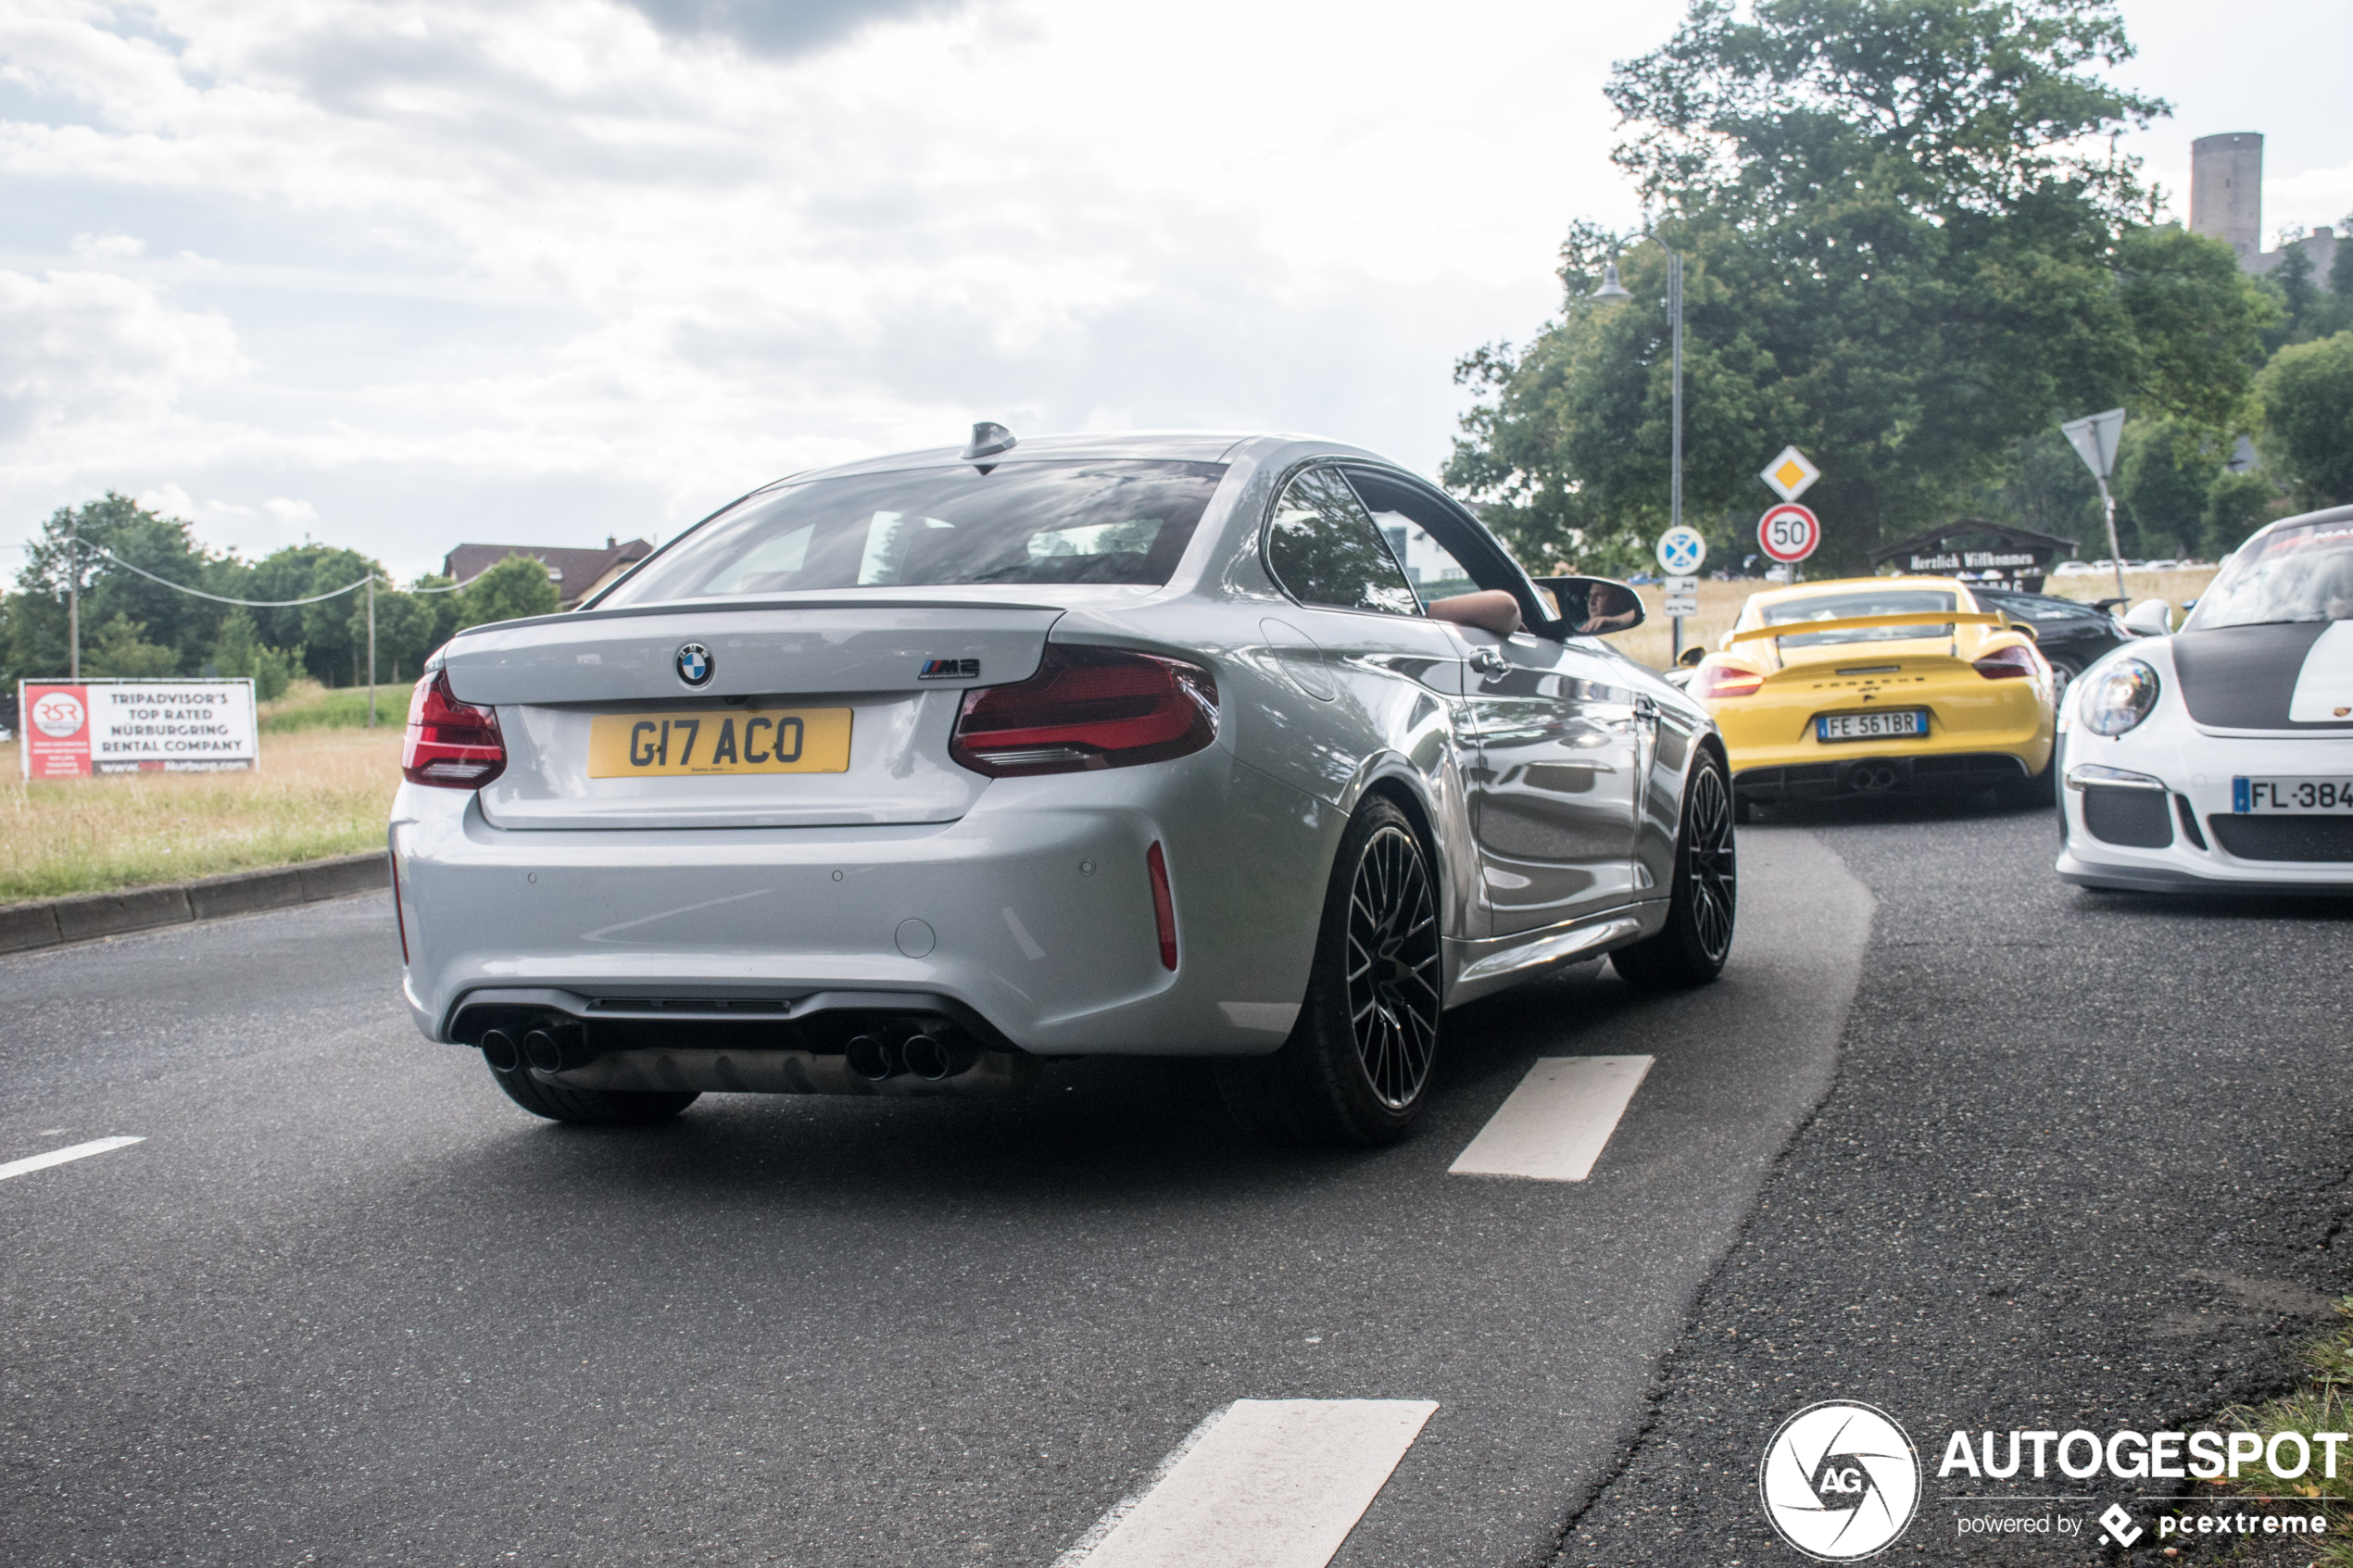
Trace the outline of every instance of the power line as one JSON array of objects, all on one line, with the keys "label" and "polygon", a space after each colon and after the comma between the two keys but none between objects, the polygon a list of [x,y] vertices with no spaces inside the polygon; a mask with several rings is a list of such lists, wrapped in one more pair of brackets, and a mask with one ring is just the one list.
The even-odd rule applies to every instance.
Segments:
[{"label": "power line", "polygon": [[[247,608],[291,608],[323,602],[360,589],[372,582],[399,591],[396,583],[373,572],[346,586],[316,596],[281,601],[258,601],[215,595],[169,580],[117,557],[103,546],[85,541],[87,547],[113,563],[177,592],[215,602]],[[463,582],[438,587],[404,590],[417,595],[455,592],[480,579],[484,572]]]}]

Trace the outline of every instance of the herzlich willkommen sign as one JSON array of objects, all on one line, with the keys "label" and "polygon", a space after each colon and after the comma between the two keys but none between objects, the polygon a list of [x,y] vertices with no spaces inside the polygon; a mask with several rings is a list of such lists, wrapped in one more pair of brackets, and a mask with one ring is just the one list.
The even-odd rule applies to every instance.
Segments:
[{"label": "herzlich willkommen sign", "polygon": [[63,779],[121,771],[204,771],[253,769],[259,763],[253,685],[247,678],[206,681],[143,680],[20,683],[21,770],[25,779]]}]

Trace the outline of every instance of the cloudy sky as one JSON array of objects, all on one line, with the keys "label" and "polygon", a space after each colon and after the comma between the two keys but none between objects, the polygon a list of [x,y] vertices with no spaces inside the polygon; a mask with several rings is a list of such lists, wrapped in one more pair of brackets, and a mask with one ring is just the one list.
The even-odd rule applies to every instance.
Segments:
[{"label": "cloudy sky", "polygon": [[[0,15],[0,572],[49,508],[116,488],[196,521],[204,538],[257,554],[310,535],[371,550],[407,576],[464,540],[573,545],[673,531],[755,483],[813,463],[958,439],[975,417],[1029,431],[1158,426],[1307,430],[1350,438],[1434,471],[1463,401],[1449,374],[1454,356],[1490,338],[1524,339],[1554,307],[1553,249],[1572,217],[1630,222],[1633,204],[1609,165],[1608,64],[1662,42],[1681,9],[1673,0],[1111,4],[1089,0],[574,0],[553,3],[12,0]],[[2125,0],[2141,56],[2122,77],[2178,107],[2136,149],[2185,202],[2189,138],[2222,130],[2267,132],[2266,229],[2339,222],[2353,209],[2353,125],[2338,81],[2353,40],[2353,0]]]}]

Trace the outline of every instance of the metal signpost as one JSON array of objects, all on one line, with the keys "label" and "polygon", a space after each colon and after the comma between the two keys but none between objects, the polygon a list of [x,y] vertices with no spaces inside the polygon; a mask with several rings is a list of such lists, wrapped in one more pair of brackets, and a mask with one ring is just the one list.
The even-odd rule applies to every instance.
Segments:
[{"label": "metal signpost", "polygon": [[2107,482],[2114,468],[2125,410],[2120,408],[2061,424],[2060,429],[2095,479],[2103,504],[2119,599],[2127,597],[2123,576],[2122,558],[2115,523],[2115,503]]},{"label": "metal signpost", "polygon": [[1706,558],[1706,542],[1696,530],[1678,524],[1662,534],[1656,546],[1656,557],[1664,572],[1665,611],[1672,620],[1672,660],[1680,664],[1683,644],[1683,617],[1696,614],[1697,572]]}]

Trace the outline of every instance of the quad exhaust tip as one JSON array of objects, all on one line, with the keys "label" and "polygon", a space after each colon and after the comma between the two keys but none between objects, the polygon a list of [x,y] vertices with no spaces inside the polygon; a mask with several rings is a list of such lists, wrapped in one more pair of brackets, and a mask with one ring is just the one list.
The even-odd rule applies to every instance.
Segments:
[{"label": "quad exhaust tip", "polygon": [[851,1037],[844,1050],[849,1067],[862,1078],[879,1083],[906,1073],[929,1082],[942,1082],[970,1071],[978,1060],[978,1049],[959,1034],[945,1030],[915,1033],[895,1044],[882,1035],[869,1033]]},{"label": "quad exhaust tip", "polygon": [[516,1039],[507,1030],[494,1028],[484,1032],[481,1038],[480,1047],[488,1065],[495,1070],[503,1073],[512,1073],[521,1066],[523,1058]]}]

